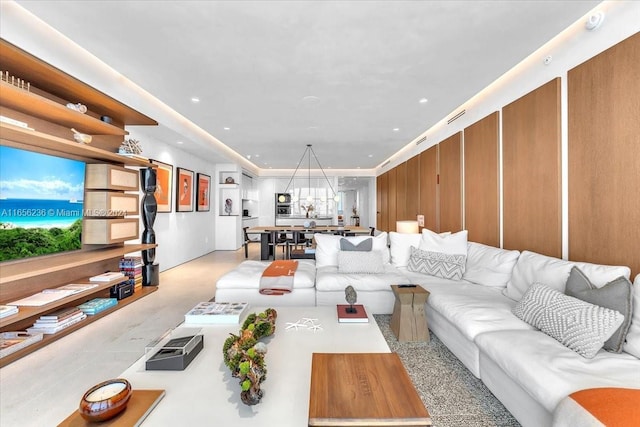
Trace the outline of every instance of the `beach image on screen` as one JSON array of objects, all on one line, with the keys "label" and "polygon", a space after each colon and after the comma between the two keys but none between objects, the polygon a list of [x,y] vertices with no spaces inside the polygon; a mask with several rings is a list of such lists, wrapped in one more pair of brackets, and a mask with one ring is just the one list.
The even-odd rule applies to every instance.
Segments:
[{"label": "beach image on screen", "polygon": [[84,162],[32,152],[0,145],[0,261],[22,258],[80,249],[83,209],[83,199],[85,166]]}]

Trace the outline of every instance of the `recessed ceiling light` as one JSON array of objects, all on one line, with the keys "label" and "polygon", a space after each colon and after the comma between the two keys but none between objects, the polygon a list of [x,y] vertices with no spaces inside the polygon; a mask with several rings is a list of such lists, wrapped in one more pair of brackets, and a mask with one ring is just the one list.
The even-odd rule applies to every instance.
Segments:
[{"label": "recessed ceiling light", "polygon": [[261,157],[260,156],[259,154],[255,154],[256,159],[257,157]]},{"label": "recessed ceiling light", "polygon": [[177,144],[182,145],[183,143],[183,141],[177,141]]},{"label": "recessed ceiling light", "polygon": [[309,103],[315,103],[319,101],[319,98],[316,96],[311,95],[303,97],[303,100]]},{"label": "recessed ceiling light", "polygon": [[192,103],[199,103],[200,101],[201,100],[197,97],[192,97],[191,100]]},{"label": "recessed ceiling light", "polygon": [[231,130],[229,129],[231,128],[227,127],[222,128],[226,131]]},{"label": "recessed ceiling light", "polygon": [[373,154],[369,154],[368,157],[371,158],[373,157]]},{"label": "recessed ceiling light", "polygon": [[401,129],[397,128],[393,128],[394,133],[395,132],[397,132]]},{"label": "recessed ceiling light", "polygon": [[428,99],[426,98],[421,98],[419,101],[419,103],[424,104],[428,102]]},{"label": "recessed ceiling light", "polygon": [[250,155],[246,155],[246,158],[250,160],[251,159],[251,155],[249,154]]}]

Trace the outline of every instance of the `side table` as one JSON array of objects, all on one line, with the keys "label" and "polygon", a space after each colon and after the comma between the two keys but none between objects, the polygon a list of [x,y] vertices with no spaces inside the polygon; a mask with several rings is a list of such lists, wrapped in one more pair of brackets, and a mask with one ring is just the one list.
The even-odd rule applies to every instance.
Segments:
[{"label": "side table", "polygon": [[391,285],[395,298],[395,303],[390,325],[399,342],[422,341],[429,342],[430,338],[425,312],[425,304],[429,295],[428,291],[418,285],[414,287],[401,287],[398,285]]}]

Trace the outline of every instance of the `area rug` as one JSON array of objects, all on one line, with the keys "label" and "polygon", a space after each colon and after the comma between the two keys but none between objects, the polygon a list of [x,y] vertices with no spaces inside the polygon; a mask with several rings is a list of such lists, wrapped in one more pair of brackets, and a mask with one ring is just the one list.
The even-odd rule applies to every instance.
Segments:
[{"label": "area rug", "polygon": [[430,342],[399,343],[390,328],[391,315],[373,315],[391,350],[398,353],[422,400],[431,415],[434,427],[462,427],[521,426],[479,379],[472,375],[459,360],[448,350],[432,332]]}]

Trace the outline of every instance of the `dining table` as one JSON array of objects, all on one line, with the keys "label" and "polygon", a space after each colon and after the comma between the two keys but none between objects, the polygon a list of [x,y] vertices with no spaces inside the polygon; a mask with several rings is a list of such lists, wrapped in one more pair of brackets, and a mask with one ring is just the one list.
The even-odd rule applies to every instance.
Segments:
[{"label": "dining table", "polygon": [[290,234],[292,237],[290,242],[295,245],[302,241],[304,235],[317,233],[343,235],[343,236],[352,235],[369,235],[372,229],[359,226],[319,225],[311,228],[302,226],[279,226],[257,226],[248,228],[245,232],[249,235],[260,234],[261,250],[261,260],[268,260],[273,255],[275,260],[274,242],[276,242],[278,234]]}]

